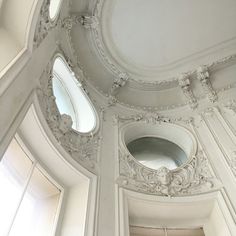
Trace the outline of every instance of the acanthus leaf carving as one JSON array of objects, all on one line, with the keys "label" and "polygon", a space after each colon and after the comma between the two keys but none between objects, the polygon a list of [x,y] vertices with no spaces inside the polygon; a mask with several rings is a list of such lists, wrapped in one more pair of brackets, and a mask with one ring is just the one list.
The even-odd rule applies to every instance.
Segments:
[{"label": "acanthus leaf carving", "polygon": [[35,32],[34,37],[34,47],[37,48],[46,37],[52,28],[56,27],[57,23],[56,21],[54,22],[53,23],[50,19],[49,12],[50,0],[44,0],[44,1],[41,8],[39,18],[37,23]]},{"label": "acanthus leaf carving", "polygon": [[210,81],[209,68],[205,66],[202,66],[197,69],[197,77],[199,81],[200,81],[206,95],[208,96],[209,100],[213,103],[217,100],[217,96],[216,91],[215,92]]},{"label": "acanthus leaf carving", "polygon": [[182,74],[179,78],[178,80],[180,88],[181,88],[184,94],[187,99],[187,101],[191,108],[194,109],[196,108],[198,104],[197,105],[197,101],[191,89],[189,75],[187,74]]},{"label": "acanthus leaf carving", "polygon": [[112,105],[116,104],[117,100],[117,98],[115,97],[118,93],[120,89],[126,85],[129,78],[129,75],[126,73],[121,73],[120,72],[119,77],[115,78],[113,83],[108,93],[108,106],[112,106]]},{"label": "acanthus leaf carving", "polygon": [[193,117],[189,117],[185,119],[186,118],[180,117],[170,117],[161,115],[157,113],[151,112],[153,113],[140,113],[128,116],[117,115],[116,114],[115,119],[121,123],[140,122],[148,123],[153,124],[160,124],[161,122],[168,123],[179,123],[188,125],[189,123],[193,122]]},{"label": "acanthus leaf carving", "polygon": [[170,170],[166,167],[162,167],[156,170],[153,170],[145,167],[140,164],[131,156],[120,152],[119,157],[120,169],[119,176],[117,179],[117,184],[123,187],[140,192],[157,195],[164,196],[181,196],[192,195],[211,191],[215,190],[220,187],[218,180],[212,175],[209,169],[207,160],[202,151],[198,153],[198,155],[194,156],[189,163],[180,168],[176,170]]},{"label": "acanthus leaf carving", "polygon": [[64,28],[69,31],[71,31],[74,25],[80,24],[81,25],[86,29],[95,29],[98,27],[99,23],[99,22],[96,16],[90,15],[87,13],[80,13],[76,14],[72,14],[69,16],[63,19],[61,23],[62,28]]}]

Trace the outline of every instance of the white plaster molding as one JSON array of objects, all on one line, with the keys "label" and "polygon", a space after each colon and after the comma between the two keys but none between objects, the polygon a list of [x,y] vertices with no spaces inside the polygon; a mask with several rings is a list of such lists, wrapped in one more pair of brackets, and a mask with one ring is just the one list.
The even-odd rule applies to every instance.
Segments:
[{"label": "white plaster molding", "polygon": [[[96,27],[92,32],[92,36],[97,49],[99,54],[101,58],[104,63],[104,66],[107,68],[116,75],[120,73],[123,69],[120,68],[120,65],[118,65],[107,51],[106,47],[104,44],[102,35],[100,27]],[[164,85],[165,87],[168,83],[168,86],[172,86],[174,82],[175,84],[178,82],[178,77],[174,77],[166,79],[164,79],[160,81],[148,81],[140,79],[138,80],[133,79],[131,75],[130,81],[138,83],[140,89],[144,86],[148,86],[152,85],[151,90],[159,88]],[[236,54],[234,54],[222,58],[207,64],[206,67],[210,70],[214,70],[223,65],[230,64],[236,58]],[[93,16],[99,21],[101,20],[101,16],[103,7],[105,2],[105,0],[96,0],[95,7],[94,6]],[[183,72],[191,76],[191,78],[196,76],[197,72],[198,69],[194,69],[192,70]],[[131,85],[132,87],[132,82]]]},{"label": "white plaster molding", "polygon": [[98,133],[84,134],[78,132],[72,129],[72,124],[70,116],[64,114],[60,115],[55,100],[52,89],[52,76],[51,71],[53,65],[51,61],[42,75],[40,79],[40,86],[37,91],[39,101],[42,111],[49,126],[56,139],[66,151],[70,154],[72,158],[79,162],[84,167],[93,172],[98,172],[97,158],[101,138]]},{"label": "white plaster molding", "polygon": [[120,175],[117,179],[116,182],[121,186],[135,191],[163,196],[172,196],[170,197],[193,195],[213,191],[219,188],[219,183],[213,176],[209,171],[208,162],[206,158],[203,154],[203,152],[199,152],[196,156],[192,157],[192,160],[188,164],[183,167],[176,170],[170,170],[165,167],[162,167],[157,170],[153,170],[145,167],[139,164],[132,156],[128,154],[124,154],[120,153],[119,159],[120,163]]},{"label": "white plaster molding", "polygon": [[[232,156],[232,155],[233,154],[229,155],[229,151],[221,141],[217,134],[216,129],[217,131],[217,127],[213,127],[212,124],[211,120],[208,118],[214,119],[216,116],[215,109],[213,108],[209,108],[201,114],[203,120],[213,139],[221,152],[229,169],[233,175],[231,176],[236,177],[236,173],[234,168],[231,166],[234,166],[234,164],[232,164],[232,158],[234,159]],[[224,126],[223,124],[222,126],[227,134],[227,131]],[[220,122],[219,119],[218,122]],[[235,151],[231,152],[234,153],[234,152]],[[229,137],[231,138],[230,135]]]},{"label": "white plaster molding", "polygon": [[226,103],[224,107],[233,112],[234,115],[236,115],[236,101],[235,100],[231,100],[227,102],[227,105]]},{"label": "white plaster molding", "polygon": [[128,116],[116,115],[114,118],[114,122],[117,123],[125,124],[133,122],[143,122],[147,124],[152,124],[154,125],[159,124],[162,122],[166,123],[179,124],[187,124],[187,125],[191,123],[193,119],[192,117],[185,118],[181,116],[182,117],[174,117],[166,116],[159,114],[155,112],[150,112],[148,113],[139,113]]},{"label": "white plaster molding", "polygon": [[[190,131],[185,129],[182,127],[174,125],[176,123],[183,123],[188,127],[192,121],[192,117],[186,120],[179,118],[170,118],[161,116],[157,114],[139,114],[126,117],[122,116],[116,116],[114,121],[119,129],[119,135],[123,136],[127,131],[129,134],[127,138],[132,139],[130,132],[135,129],[142,128],[146,130],[143,126],[150,125],[152,126],[148,128],[152,130],[152,137],[156,131],[154,129],[155,126],[163,126],[162,129],[168,129],[169,126],[173,124],[173,128],[177,128],[176,132],[180,132],[177,136],[186,134],[189,135],[189,141],[185,140],[189,145],[177,144],[182,147],[190,158],[188,162],[173,170],[170,170],[165,167],[160,168],[157,170],[151,169],[141,164],[128,152],[127,148],[124,148],[126,141],[122,138],[119,139],[119,175],[116,181],[119,186],[140,192],[163,196],[180,196],[193,195],[213,191],[219,188],[220,185],[218,181],[213,175],[208,165],[209,165],[207,159],[202,151],[198,151],[196,155],[197,149],[196,142]],[[158,132],[161,137],[165,137],[164,133],[160,134],[160,127]],[[131,130],[126,128],[131,126]],[[134,135],[140,136],[140,134],[138,133]],[[192,147],[189,146],[191,142]]]},{"label": "white plaster molding", "polygon": [[199,81],[200,81],[205,93],[210,101],[213,103],[217,100],[217,95],[212,86],[210,80],[209,70],[208,67],[204,66],[202,66],[197,69],[197,77]]},{"label": "white plaster molding", "polygon": [[34,38],[34,48],[37,48],[46,37],[51,30],[55,27],[57,26],[57,24],[58,20],[53,21],[50,19],[49,12],[50,0],[44,0],[44,1],[41,8],[39,17],[35,31]]},{"label": "white plaster molding", "polygon": [[112,106],[116,104],[117,102],[117,100],[115,96],[117,95],[120,90],[120,89],[126,85],[129,78],[129,75],[126,73],[121,73],[118,78],[115,78],[111,87],[108,93],[108,106]]},{"label": "white plaster molding", "polygon": [[190,80],[188,75],[186,74],[182,74],[179,78],[178,83],[179,81],[179,85],[184,94],[187,99],[187,101],[191,108],[194,109],[198,106],[197,102],[196,98],[195,98],[190,85]]},{"label": "white plaster molding", "polygon": [[71,31],[74,25],[75,26],[76,24],[80,24],[86,29],[95,29],[97,28],[99,23],[98,19],[94,16],[87,13],[79,13],[77,14],[72,14],[62,20],[61,24],[62,28],[64,28],[69,31]]},{"label": "white plaster molding", "polygon": [[[109,88],[108,91],[103,91],[99,86],[94,84],[92,79],[85,70],[76,51],[72,36],[70,32],[73,27],[73,23],[69,22],[68,30],[66,30],[69,44],[69,48],[71,49],[73,55],[77,62],[77,66],[82,72],[84,77],[91,82],[94,87],[102,94],[107,98],[107,102],[109,107],[117,104],[141,111],[147,111],[151,112],[167,110],[171,110],[186,106],[188,103],[192,109],[195,109],[200,102],[201,99],[205,98],[205,94],[200,97],[195,97],[193,93],[191,94],[190,88],[191,90],[191,81],[197,77],[197,69],[184,73],[189,79],[190,83],[190,87],[182,85],[182,90],[186,97],[186,102],[181,102],[177,104],[173,104],[153,106],[144,106],[134,105],[127,102],[122,101],[122,97],[118,99],[116,96],[109,94]],[[167,88],[172,87],[180,86],[179,77],[175,77],[170,80],[164,81],[156,81],[152,82],[142,81],[137,81],[132,79],[132,76],[129,76],[129,82],[127,86],[127,90],[134,88],[147,91],[160,91]],[[236,58],[236,54],[235,54],[211,63],[206,66],[211,71],[212,71],[219,67],[226,66],[232,62]],[[114,64],[110,64],[111,68],[108,70],[112,72],[115,78],[119,78],[119,75],[124,72]],[[99,34],[100,27],[96,27],[94,28],[90,28],[87,35]],[[95,9],[89,16],[94,16],[99,22],[99,18],[96,12],[99,12]],[[105,50],[102,44],[98,42],[99,47],[104,49],[100,54],[106,54]],[[76,14],[72,14],[68,17],[80,16],[83,13],[78,13]],[[228,87],[223,89],[225,91],[221,91],[215,90],[220,93],[224,92],[232,87]],[[79,21],[74,19],[72,22],[75,22],[81,24]],[[98,1],[97,4],[102,4],[102,1]],[[97,49],[97,45],[95,44],[95,45]]]}]

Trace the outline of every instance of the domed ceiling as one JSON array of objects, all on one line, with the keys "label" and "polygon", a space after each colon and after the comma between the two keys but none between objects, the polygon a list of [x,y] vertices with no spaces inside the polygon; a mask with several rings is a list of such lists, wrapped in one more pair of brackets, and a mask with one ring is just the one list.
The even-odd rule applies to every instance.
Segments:
[{"label": "domed ceiling", "polygon": [[[188,103],[179,79],[184,74],[191,77],[188,85],[193,89],[192,94],[196,99],[205,96],[203,90],[199,89],[201,84],[195,81],[198,68],[204,65],[210,74],[214,74],[214,66],[223,64],[235,58],[236,50],[236,2],[232,0],[180,0],[176,1],[166,0],[111,0],[83,1],[71,0],[71,15],[85,16],[82,21],[74,26],[70,33],[71,45],[79,59],[79,63],[92,83],[108,96],[114,93],[117,99],[123,103],[141,107],[146,106],[157,107],[180,106]],[[123,80],[115,83],[120,92],[111,90],[117,78]],[[143,101],[143,97],[149,97],[148,101]],[[215,88],[217,90],[220,86],[218,82]]]}]

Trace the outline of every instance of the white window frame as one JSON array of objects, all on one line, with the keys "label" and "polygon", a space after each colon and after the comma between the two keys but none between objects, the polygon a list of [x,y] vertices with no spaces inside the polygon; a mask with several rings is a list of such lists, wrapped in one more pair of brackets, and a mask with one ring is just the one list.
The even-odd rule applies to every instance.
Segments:
[{"label": "white window frame", "polygon": [[[53,59],[52,68],[52,73],[53,77],[55,75],[58,80],[60,80],[64,88],[67,92],[73,108],[75,112],[76,122],[76,128],[75,132],[86,134],[90,135],[96,132],[98,128],[99,119],[98,118],[97,113],[90,99],[86,93],[85,92],[82,86],[76,78],[74,73],[71,69],[63,56],[59,53],[56,53]],[[59,74],[54,73],[53,69],[55,62],[56,59],[60,59],[64,64],[67,68],[71,75],[71,77],[73,81],[81,92],[86,100],[87,100],[89,106],[93,114],[94,120],[94,125],[90,130],[85,132],[81,131],[79,131],[80,121],[79,115],[75,103],[76,105],[76,102],[68,88],[68,87],[65,80],[58,75]]]},{"label": "white window frame", "polygon": [[28,149],[18,135],[17,133],[13,138],[18,144],[21,149],[26,155],[32,163],[32,165],[30,169],[26,180],[22,190],[21,196],[16,208],[15,213],[11,221],[9,228],[7,232],[7,235],[9,235],[11,231],[17,215],[18,213],[28,187],[32,176],[36,167],[37,167],[42,174],[60,191],[60,195],[58,203],[53,226],[51,233],[51,236],[55,235],[57,229],[59,216],[61,209],[64,196],[64,188],[57,182],[55,180],[41,165],[35,158]]}]

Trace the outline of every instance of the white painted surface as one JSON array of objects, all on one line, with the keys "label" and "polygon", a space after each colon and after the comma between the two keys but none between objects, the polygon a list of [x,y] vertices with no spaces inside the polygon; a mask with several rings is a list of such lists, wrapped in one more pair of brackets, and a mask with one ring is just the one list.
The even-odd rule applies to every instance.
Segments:
[{"label": "white painted surface", "polygon": [[2,56],[0,58],[0,71],[5,67],[6,67],[8,63],[16,57],[17,53],[19,53],[21,49],[21,45],[10,35],[8,31],[3,28],[0,28],[0,52]]},{"label": "white painted surface", "polygon": [[140,70],[145,69],[148,75],[148,70],[155,70],[164,66],[170,65],[176,62],[208,50],[236,38],[236,31],[234,23],[236,20],[236,4],[233,0],[221,1],[222,0],[194,1],[182,0],[177,2],[161,0],[151,0],[147,1],[141,0],[113,0],[111,1],[106,1],[106,5],[103,13],[104,18],[103,23],[104,39],[111,53],[120,64],[125,66],[128,71]]},{"label": "white painted surface", "polygon": [[[127,231],[123,226],[128,222],[125,215],[119,215],[119,210],[121,206],[120,202],[117,202],[117,195],[115,184],[117,165],[117,141],[115,136],[116,130],[114,127],[113,116],[117,114],[131,115],[142,112],[133,108],[132,111],[122,106],[107,107],[107,100],[88,82],[88,87],[91,96],[96,102],[98,107],[106,107],[104,118],[102,122],[103,129],[102,134],[102,142],[101,151],[99,157],[99,166],[101,171],[98,174],[100,184],[98,193],[93,193],[97,201],[96,207],[92,204],[91,211],[93,216],[96,222],[95,227],[91,226],[89,235],[108,236],[114,235],[119,236],[128,236]],[[0,136],[1,140],[0,145],[0,153],[2,154],[12,136],[14,135],[26,112],[27,108],[32,101],[29,101],[29,93],[38,86],[38,79],[48,63],[55,49],[55,39],[59,36],[54,32],[50,32],[48,36],[38,50],[30,54],[29,62],[18,70],[13,67],[11,73],[3,76],[4,85],[7,84],[10,86],[1,86],[0,107]],[[209,129],[199,117],[205,108],[215,106],[217,104],[212,104],[205,99],[199,99],[199,106],[197,110],[193,112],[187,108],[181,109],[175,109],[163,112],[164,115],[185,118],[194,117],[196,125],[196,129],[200,132],[200,140],[198,137],[199,148],[204,150],[212,168],[216,176],[222,183],[224,187],[222,191],[224,205],[220,205],[225,222],[219,232],[225,232],[227,236],[230,229],[230,236],[235,236],[235,212],[234,207],[236,206],[235,197],[235,177],[231,174],[229,163],[225,160],[229,155],[224,156],[222,151],[229,146],[236,150],[236,146],[225,129],[222,132],[222,127],[216,122],[211,124],[219,137],[225,141],[222,143],[225,147],[221,150],[219,143],[215,141]],[[140,212],[131,211],[134,217],[133,220],[137,217],[154,217],[152,222],[156,223],[155,217],[161,217],[161,211],[153,211],[153,206],[157,204],[162,205],[162,209],[169,209],[163,212],[164,220],[162,224],[174,217],[174,223],[186,226],[186,221],[181,221],[192,214],[196,214],[201,208],[195,210],[198,205],[194,206],[196,198],[194,197],[189,202],[188,210],[181,215],[181,211],[173,213],[170,207],[174,202],[151,202],[147,209],[146,214],[142,208],[148,204],[139,204],[138,208]],[[53,160],[55,156],[52,151],[48,152],[42,148],[46,142],[38,139],[37,140],[36,129],[28,123],[24,125],[31,129],[28,133],[29,140],[29,145],[32,149],[37,148],[40,155],[42,155],[42,160],[48,168],[57,167],[52,169],[52,174],[56,175],[61,170],[61,174],[65,176],[61,177],[61,181],[72,188],[76,187],[75,175],[68,172],[68,168],[62,169],[62,163],[56,164]],[[223,92],[217,91],[219,96],[219,105],[223,111],[226,111],[226,117],[231,125],[230,129],[235,129],[235,112],[229,111],[222,106],[235,97],[235,88],[227,90],[229,84],[235,81],[234,75],[235,67],[231,67],[231,73],[225,73],[224,69],[217,71],[213,78],[212,82],[213,86],[217,85],[217,89]],[[154,105],[159,104],[170,105],[181,100],[180,93],[174,93],[175,89],[168,89],[168,91],[154,92],[148,90],[138,93],[136,87],[129,90],[124,90],[121,95],[128,99],[125,101],[138,101],[149,106],[151,100]],[[111,74],[106,73],[104,67],[101,75],[94,69],[92,79],[105,88],[109,90]],[[79,194],[78,189],[73,189],[76,194],[67,198],[71,200],[71,205],[68,204],[67,221],[74,227],[76,223],[74,217],[78,216],[78,211],[74,213],[70,209],[75,207],[76,198]],[[200,206],[204,208],[201,212],[199,216],[214,219],[218,228],[222,223],[222,215],[218,218],[217,213],[219,209],[216,209],[214,214],[210,215],[211,203]],[[55,151],[61,153],[64,158],[77,168],[84,169],[71,159],[69,155],[62,151],[59,144],[55,144]],[[198,225],[203,222],[197,215],[194,219],[190,217],[188,221],[189,225]],[[200,96],[204,96],[204,92],[195,80],[194,88],[194,92]],[[64,225],[62,221],[60,225],[64,232],[79,232],[69,227],[69,223]],[[212,227],[212,233],[206,231],[206,236],[215,236],[214,225]],[[65,49],[67,49],[67,42],[62,35],[61,39]],[[52,138],[48,132],[44,139]],[[179,209],[181,206],[177,203],[174,209]],[[172,139],[177,138],[172,132]],[[82,61],[85,56],[80,54]],[[81,39],[77,42],[85,43]],[[101,81],[105,77],[110,79]],[[189,36],[185,35],[186,42]],[[95,67],[92,60],[91,65]],[[85,49],[82,43],[81,48]],[[170,133],[167,129],[165,133]],[[71,181],[75,181],[71,186]],[[223,16],[220,20],[224,21]],[[236,3],[232,1],[233,6]]]}]

